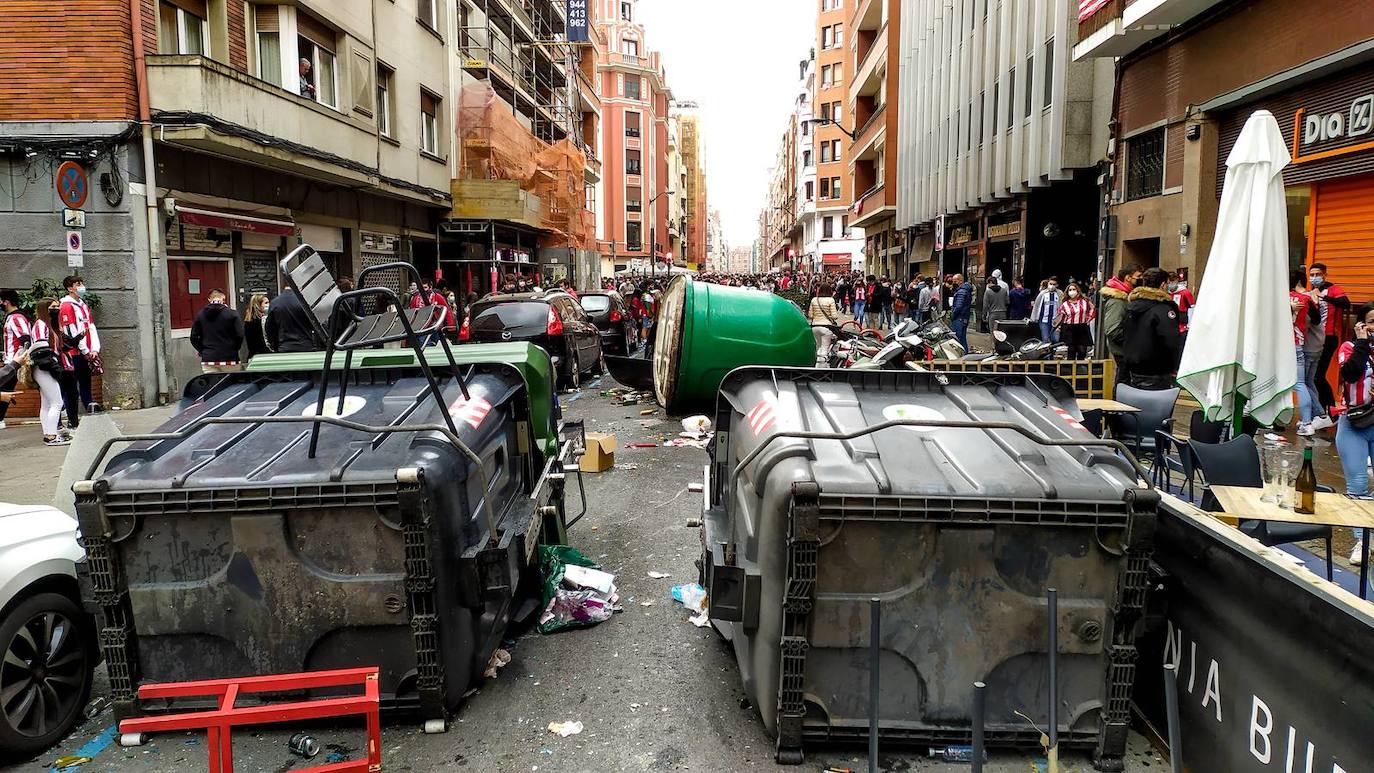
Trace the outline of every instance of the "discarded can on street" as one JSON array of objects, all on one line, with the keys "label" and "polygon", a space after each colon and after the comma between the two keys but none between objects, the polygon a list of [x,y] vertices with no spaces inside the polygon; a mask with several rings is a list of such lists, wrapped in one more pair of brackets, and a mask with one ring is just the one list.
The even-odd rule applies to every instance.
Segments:
[{"label": "discarded can on street", "polygon": [[313,758],[319,754],[321,747],[318,741],[312,736],[303,732],[299,732],[292,735],[288,742],[288,748],[290,752],[307,759]]},{"label": "discarded can on street", "polygon": [[[969,745],[954,745],[941,748],[928,748],[928,756],[947,762],[958,762],[971,763],[974,759],[973,747]],[[984,753],[984,760],[986,763],[986,753]]]}]

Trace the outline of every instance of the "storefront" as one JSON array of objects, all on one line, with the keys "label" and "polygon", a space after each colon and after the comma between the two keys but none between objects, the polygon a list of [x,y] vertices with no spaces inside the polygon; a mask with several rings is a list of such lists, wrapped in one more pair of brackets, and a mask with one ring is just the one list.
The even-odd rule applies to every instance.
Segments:
[{"label": "storefront", "polygon": [[1358,302],[1374,299],[1374,64],[1366,63],[1227,110],[1219,119],[1217,196],[1221,194],[1225,173],[1225,160],[1250,114],[1259,109],[1269,110],[1277,119],[1293,160],[1284,171],[1288,217],[1290,266],[1295,268],[1318,261],[1328,266],[1328,275]]},{"label": "storefront", "polygon": [[960,219],[951,218],[946,222],[943,246],[941,253],[941,271],[945,274],[963,274],[967,277],[975,274],[983,258],[982,226],[980,213],[973,213]]}]

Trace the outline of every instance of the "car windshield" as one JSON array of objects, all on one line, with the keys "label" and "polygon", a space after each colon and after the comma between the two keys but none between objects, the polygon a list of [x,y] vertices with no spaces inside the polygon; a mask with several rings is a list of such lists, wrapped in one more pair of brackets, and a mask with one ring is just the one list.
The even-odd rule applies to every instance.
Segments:
[{"label": "car windshield", "polygon": [[601,295],[585,295],[580,298],[580,303],[584,310],[590,313],[596,313],[605,311],[609,309],[611,305],[611,300],[609,296]]},{"label": "car windshield", "polygon": [[493,304],[477,305],[472,312],[472,328],[479,330],[503,330],[530,326],[542,327],[547,323],[549,306],[543,302],[514,301]]}]

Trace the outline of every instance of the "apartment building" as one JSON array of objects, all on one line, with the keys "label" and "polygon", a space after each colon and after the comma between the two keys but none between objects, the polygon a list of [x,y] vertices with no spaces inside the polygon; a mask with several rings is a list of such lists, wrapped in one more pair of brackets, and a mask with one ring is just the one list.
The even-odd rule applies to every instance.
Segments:
[{"label": "apartment building", "polygon": [[1328,275],[1359,302],[1374,299],[1374,145],[1370,141],[1374,112],[1374,4],[1316,0],[1300,3],[1266,0],[1188,2],[1168,0],[1150,3],[1086,3],[1076,20],[1080,42],[1074,48],[1075,57],[1085,62],[1117,63],[1120,91],[1111,120],[1115,130],[1107,175],[1109,209],[1102,228],[1102,260],[1107,269],[1133,263],[1185,270],[1196,288],[1211,248],[1227,158],[1246,120],[1256,110],[1269,110],[1277,120],[1293,161],[1283,171],[1288,206],[1289,262],[1294,269],[1317,261],[1328,265]]},{"label": "apartment building", "polygon": [[[298,243],[310,242],[340,276],[374,263],[399,259],[436,264],[438,222],[450,209],[450,139],[447,5],[383,0],[346,4],[309,0],[277,5],[175,0],[72,0],[57,15],[49,3],[16,0],[0,4],[0,62],[26,75],[0,81],[0,163],[7,183],[0,194],[0,262],[5,286],[21,286],[79,271],[101,302],[96,311],[104,347],[103,398],[131,408],[174,398],[200,365],[188,339],[192,320],[212,288],[223,288],[241,309],[253,293],[279,293],[277,261]],[[59,199],[54,172],[64,163],[83,184],[84,201]],[[67,230],[79,231],[80,250],[70,250]]]},{"label": "apartment building", "polygon": [[687,175],[681,152],[681,124],[678,116],[670,111],[667,123],[667,180],[672,189],[666,196],[669,202],[668,229],[669,238],[668,249],[675,260],[680,260],[685,251],[685,228],[688,212]]},{"label": "apartment building", "polygon": [[673,187],[668,168],[669,130],[669,106],[672,99],[659,53],[649,48],[644,26],[638,22],[637,10],[638,0],[599,0],[594,22],[608,43],[597,67],[603,108],[604,239],[601,248],[603,266],[615,270],[656,261],[657,266],[672,260],[669,222]]},{"label": "apartment building", "polygon": [[[816,193],[816,217],[821,226],[820,241],[843,240],[850,231],[849,216],[853,198],[849,165],[851,137],[855,128],[849,106],[849,89],[853,73],[849,61],[848,39],[851,7],[859,0],[816,0],[818,9],[815,44],[816,85],[811,97],[814,117],[822,121],[808,124],[810,134],[802,137],[810,140],[815,158]],[[823,265],[842,267],[841,251],[831,246],[818,246]]]},{"label": "apartment building", "polygon": [[697,266],[689,265],[688,268],[708,270],[720,270],[727,262],[728,247],[724,234],[721,213],[717,210],[712,210],[708,219],[707,248],[707,256],[705,262]]},{"label": "apartment building", "polygon": [[1096,167],[1107,151],[1107,119],[1112,101],[1113,75],[1110,61],[1072,60],[1076,13],[1067,3],[901,0],[897,156],[897,228],[906,231],[909,267],[927,273],[960,273],[980,279],[1000,269],[1005,277],[1024,276],[1030,285],[1047,276],[1084,280],[1098,270],[1096,243],[1099,192]]},{"label": "apartment building", "polygon": [[901,46],[901,17],[891,0],[853,0],[848,23],[849,35],[847,69],[852,74],[848,88],[848,106],[854,128],[848,163],[854,200],[848,226],[863,230],[867,274],[909,279],[917,272],[907,263],[903,232],[895,227],[899,97]]},{"label": "apartment building", "polygon": [[798,181],[798,150],[799,126],[796,114],[791,114],[775,152],[774,164],[770,168],[770,183],[764,213],[765,225],[762,237],[764,244],[763,270],[783,270],[793,268],[801,238],[801,222],[799,218]]},{"label": "apartment building", "polygon": [[701,128],[701,118],[699,105],[691,101],[677,101],[673,108],[680,118],[683,163],[687,173],[687,216],[684,254],[680,257],[683,263],[701,263],[707,259],[708,197],[705,170],[705,146]]}]

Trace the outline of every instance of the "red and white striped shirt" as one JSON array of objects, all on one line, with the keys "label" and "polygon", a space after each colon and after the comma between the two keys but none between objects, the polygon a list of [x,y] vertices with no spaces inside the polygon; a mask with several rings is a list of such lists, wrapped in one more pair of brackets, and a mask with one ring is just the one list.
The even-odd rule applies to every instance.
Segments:
[{"label": "red and white striped shirt", "polygon": [[99,353],[101,348],[99,336],[88,305],[78,298],[67,295],[60,300],[59,323],[65,335],[78,340],[78,348],[65,352],[72,355],[78,351],[83,354]]},{"label": "red and white striped shirt", "polygon": [[[32,327],[33,349],[45,347],[50,348],[52,337],[51,330],[47,322],[41,319],[36,319],[33,323]],[[74,366],[70,357],[63,347],[58,346],[57,351],[62,368],[67,371],[74,371]]]},{"label": "red and white striped shirt", "polygon": [[7,364],[13,362],[22,346],[21,339],[31,336],[31,326],[27,318],[23,313],[15,312],[5,317],[3,328],[3,363]]},{"label": "red and white striped shirt", "polygon": [[1063,325],[1071,325],[1090,324],[1096,317],[1096,311],[1092,303],[1087,298],[1080,296],[1062,302],[1059,306],[1056,315],[1056,321]]},{"label": "red and white striped shirt", "polygon": [[[1366,361],[1362,378],[1356,383],[1345,382],[1343,386],[1345,403],[1347,407],[1354,407],[1366,404],[1374,398],[1374,368]],[[1337,354],[1338,366],[1343,367],[1348,360],[1354,355],[1354,341],[1347,341],[1341,344]]]}]

